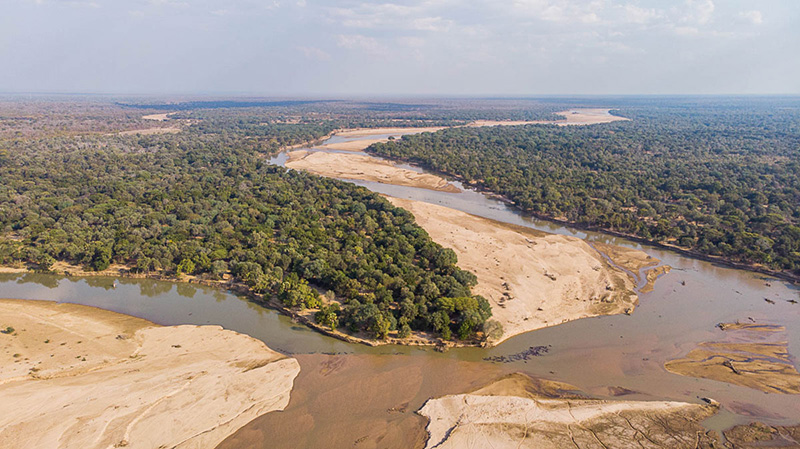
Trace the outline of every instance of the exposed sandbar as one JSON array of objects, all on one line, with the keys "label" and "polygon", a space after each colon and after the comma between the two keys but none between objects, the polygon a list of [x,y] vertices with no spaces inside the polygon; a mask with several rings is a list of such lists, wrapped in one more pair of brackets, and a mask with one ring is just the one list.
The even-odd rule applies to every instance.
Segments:
[{"label": "exposed sandbar", "polygon": [[725,332],[734,342],[707,342],[701,343],[682,358],[668,361],[664,368],[673,373],[686,376],[711,379],[751,388],[770,393],[800,394],[800,376],[789,355],[786,341],[769,341],[784,336],[786,330],[781,326],[737,322],[735,323],[721,323],[716,326]]},{"label": "exposed sandbar", "polygon": [[541,120],[527,121],[501,120],[477,120],[466,125],[470,127],[497,126],[512,126],[542,124],[553,124],[561,126],[580,125],[589,125],[630,120],[623,117],[611,115],[610,109],[594,108],[577,108],[555,113],[558,115],[564,116],[564,120],[552,121]]},{"label": "exposed sandbar", "polygon": [[161,121],[165,121],[170,120],[168,116],[175,112],[168,112],[170,113],[151,114],[142,116],[142,119],[147,120]]},{"label": "exposed sandbar", "polygon": [[638,301],[632,278],[623,271],[610,265],[600,253],[583,240],[573,237],[545,233],[522,227],[509,225],[448,208],[419,201],[389,198],[393,204],[412,212],[418,224],[426,230],[434,241],[457,252],[459,266],[476,274],[479,282],[472,292],[485,297],[492,305],[493,319],[502,324],[504,331],[502,337],[490,343],[497,343],[518,334],[580,318],[602,315],[630,313]]},{"label": "exposed sandbar", "polygon": [[350,129],[342,131],[336,133],[337,136],[348,137],[361,137],[377,135],[387,135],[398,136],[410,134],[416,134],[426,132],[436,132],[447,127],[416,127],[412,128],[396,127],[386,127],[384,128],[372,128]]},{"label": "exposed sandbar", "polygon": [[398,167],[390,162],[364,155],[343,153],[313,152],[299,150],[288,153],[288,159],[285,165],[289,168],[306,171],[323,176],[338,178],[368,181],[421,188],[440,191],[458,193],[460,189],[442,178],[431,174],[421,173],[411,170]]},{"label": "exposed sandbar", "polygon": [[212,447],[259,415],[286,407],[299,366],[296,361],[271,350],[258,340],[217,326],[157,326],[145,320],[80,305],[24,300],[0,300],[0,328],[9,332],[0,334],[0,448],[103,448],[116,447],[143,448],[165,447],[188,448]]},{"label": "exposed sandbar", "polygon": [[660,261],[654,258],[643,251],[636,249],[615,245],[599,242],[593,242],[592,244],[596,249],[604,254],[616,265],[638,276],[641,271],[645,269],[646,284],[638,291],[645,293],[653,291],[656,280],[661,276],[671,271],[671,267],[667,265],[658,265]]},{"label": "exposed sandbar", "polygon": [[715,413],[717,407],[665,401],[608,401],[561,396],[550,392],[565,389],[562,383],[544,391],[540,384],[548,381],[538,381],[530,386],[525,385],[525,376],[515,375],[472,393],[455,395],[429,400],[419,412],[430,420],[428,425],[429,439],[425,448],[449,449],[475,447],[489,447],[497,449],[534,448],[538,449],[585,448],[624,448],[631,447],[695,449],[705,431],[699,421]]},{"label": "exposed sandbar", "polygon": [[352,151],[357,152],[362,151],[374,143],[388,142],[388,139],[360,139],[356,140],[322,145],[314,148],[317,149],[343,151]]}]

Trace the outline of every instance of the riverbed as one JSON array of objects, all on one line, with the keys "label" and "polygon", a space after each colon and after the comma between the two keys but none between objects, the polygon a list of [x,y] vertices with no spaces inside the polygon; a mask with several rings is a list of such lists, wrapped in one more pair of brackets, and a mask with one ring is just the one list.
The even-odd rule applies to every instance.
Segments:
[{"label": "riverbed", "polygon": [[[571,384],[593,397],[614,399],[623,391],[625,400],[666,400],[699,403],[702,396],[720,401],[723,410],[705,422],[707,428],[719,430],[757,420],[781,425],[800,423],[800,400],[794,395],[770,394],[726,383],[671,374],[663,368],[666,361],[684,356],[700,343],[725,339],[725,332],[714,327],[719,323],[749,320],[783,326],[790,355],[800,351],[800,305],[788,301],[800,299],[800,291],[793,285],[750,272],[728,268],[599,233],[586,232],[525,216],[499,199],[472,190],[454,181],[460,192],[446,192],[365,181],[349,181],[387,195],[433,203],[502,222],[583,239],[641,249],[673,269],[659,279],[652,292],[640,293],[640,304],[631,316],[621,315],[582,319],[520,335],[492,348],[457,348],[444,353],[406,346],[369,347],[335,340],[296,324],[288,318],[224,291],[195,285],[142,279],[74,278],[42,274],[0,274],[0,297],[54,300],[89,305],[144,318],[163,325],[190,324],[215,324],[258,338],[277,351],[295,357],[302,367],[285,412],[263,415],[232,436],[218,447],[323,447],[411,447],[423,447],[425,419],[413,413],[430,397],[460,393],[480,386],[505,373],[518,372]],[[388,134],[353,137],[334,136],[325,143],[345,142],[363,138],[382,139]],[[282,166],[287,157],[283,153],[271,160]],[[417,167],[402,165],[410,170],[425,172]]]}]

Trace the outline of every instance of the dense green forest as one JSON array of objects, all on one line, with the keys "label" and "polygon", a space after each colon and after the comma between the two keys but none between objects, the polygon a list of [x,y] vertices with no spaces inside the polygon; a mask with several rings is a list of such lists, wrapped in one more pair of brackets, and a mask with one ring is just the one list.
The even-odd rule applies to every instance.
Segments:
[{"label": "dense green forest", "polygon": [[211,279],[233,276],[256,292],[277,297],[286,307],[321,309],[316,315],[321,324],[384,338],[393,330],[403,338],[413,330],[430,331],[445,338],[472,338],[491,314],[487,300],[472,296],[469,288],[477,282],[474,275],[459,269],[454,251],[437,246],[415,222],[412,215],[366,189],[348,183],[287,170],[266,163],[264,155],[274,153],[281,146],[319,138],[338,126],[329,120],[311,124],[256,123],[257,119],[225,121],[221,118],[195,124],[179,134],[129,135],[80,134],[6,139],[0,148],[0,264],[27,263],[46,270],[58,260],[78,264],[92,270],[103,270],[113,263],[128,265],[134,272],[188,275]]},{"label": "dense green forest", "polygon": [[758,264],[800,275],[800,100],[791,98],[782,100],[766,98],[720,99],[647,99],[619,101],[617,113],[633,121],[583,127],[561,127],[546,125],[482,128],[454,128],[435,133],[406,136],[399,140],[372,146],[366,150],[387,157],[411,162],[462,179],[466,182],[506,196],[519,207],[542,216],[564,220],[581,225],[606,229],[740,262]]}]

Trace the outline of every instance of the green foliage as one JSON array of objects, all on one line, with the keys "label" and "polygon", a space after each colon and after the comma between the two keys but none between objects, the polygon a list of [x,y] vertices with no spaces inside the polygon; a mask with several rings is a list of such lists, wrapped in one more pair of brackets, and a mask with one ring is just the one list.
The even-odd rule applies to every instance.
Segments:
[{"label": "green foliage", "polygon": [[[457,268],[455,254],[433,242],[408,212],[391,205],[385,198],[352,184],[288,170],[266,163],[264,156],[282,146],[320,137],[332,129],[332,123],[259,126],[258,117],[240,122],[216,115],[179,134],[141,136],[107,136],[98,134],[9,141],[8,161],[0,166],[0,263],[28,263],[46,266],[59,259],[101,272],[112,263],[124,264],[141,273],[190,273],[202,278],[219,279],[229,274],[258,293],[276,297],[288,307],[319,309],[323,305],[316,288],[331,291],[328,303],[335,296],[344,305],[320,317],[327,327],[343,326],[381,338],[396,330],[401,316],[410,330],[434,331],[432,315],[439,311],[438,296],[469,297],[475,276]],[[464,319],[461,311],[440,311],[455,330]],[[450,324],[442,328],[450,337]]]},{"label": "green foliage", "polygon": [[539,215],[628,234],[742,262],[766,265],[772,269],[800,272],[800,109],[796,100],[753,99],[749,100],[663,100],[658,101],[628,100],[620,113],[633,121],[586,127],[526,126],[448,129],[440,132],[405,136],[398,140],[372,145],[367,151],[392,158],[413,162],[511,198],[516,206]]},{"label": "green foliage", "polygon": [[177,267],[177,272],[183,274],[192,274],[195,270],[195,264],[192,260],[188,258],[183,258],[180,262]]},{"label": "green foliage", "polygon": [[328,327],[332,330],[335,330],[339,325],[339,315],[341,311],[340,307],[338,303],[334,303],[327,306],[322,306],[320,310],[315,314],[315,321],[320,324]]}]

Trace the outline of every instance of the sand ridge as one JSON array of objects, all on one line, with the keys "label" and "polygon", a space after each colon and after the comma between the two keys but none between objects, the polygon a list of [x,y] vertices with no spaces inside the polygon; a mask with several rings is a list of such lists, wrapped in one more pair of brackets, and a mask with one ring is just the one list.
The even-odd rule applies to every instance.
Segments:
[{"label": "sand ridge", "polygon": [[493,319],[502,324],[504,332],[500,338],[489,343],[497,344],[515,335],[568,321],[592,316],[631,313],[638,300],[632,278],[623,271],[610,265],[603,256],[583,240],[573,237],[545,233],[476,216],[452,209],[419,201],[394,198],[389,198],[392,203],[411,212],[420,226],[438,243],[455,251],[461,268],[476,273],[479,282],[472,291],[485,297],[492,307]]},{"label": "sand ridge", "polygon": [[300,370],[297,362],[271,350],[258,340],[217,326],[157,326],[144,320],[86,306],[27,300],[0,300],[0,325],[6,332],[0,334],[0,448],[93,448],[124,447],[137,448],[170,447],[183,448],[212,447],[257,416],[286,407],[294,379]]},{"label": "sand ridge", "polygon": [[302,170],[324,176],[338,178],[369,181],[390,184],[407,186],[454,193],[460,192],[459,188],[440,177],[434,175],[401,168],[390,162],[366,155],[347,153],[337,153],[314,151],[298,150],[288,153],[288,158],[285,164],[287,168]]}]

